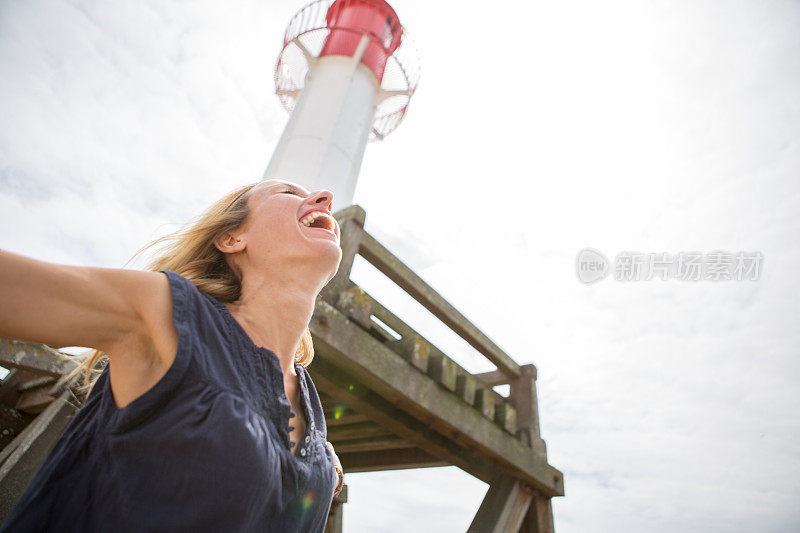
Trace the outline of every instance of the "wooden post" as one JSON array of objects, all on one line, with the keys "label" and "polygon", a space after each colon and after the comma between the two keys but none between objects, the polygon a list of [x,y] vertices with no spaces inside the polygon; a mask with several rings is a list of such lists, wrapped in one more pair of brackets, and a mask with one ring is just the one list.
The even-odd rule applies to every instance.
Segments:
[{"label": "wooden post", "polygon": [[535,366],[530,364],[520,366],[521,375],[517,378],[510,381],[510,400],[516,409],[517,423],[517,434],[520,440],[535,451],[540,457],[546,458],[546,448],[544,440],[540,437],[540,430],[536,384],[537,371]]},{"label": "wooden post", "polygon": [[[544,440],[540,437],[540,430],[536,384],[537,371],[533,364],[520,366],[521,376],[510,383],[511,392],[510,399],[515,406],[517,411],[518,430],[517,434],[521,441],[530,447],[538,455],[546,460],[546,448]],[[554,533],[554,522],[550,498],[535,493],[519,530],[522,533]]]},{"label": "wooden post", "polygon": [[533,493],[530,488],[518,480],[506,474],[502,473],[497,475],[487,492],[476,515],[468,529],[468,533],[515,533],[519,531],[531,504]]},{"label": "wooden post", "polygon": [[348,286],[350,275],[355,257],[358,253],[364,231],[366,213],[359,205],[353,205],[336,213],[335,216],[340,225],[341,234],[340,245],[342,249],[342,259],[337,273],[321,292],[322,298],[335,306],[337,302],[338,294]]},{"label": "wooden post", "polygon": [[554,523],[552,510],[551,499],[534,494],[527,513],[518,533],[554,533]]},{"label": "wooden post", "polygon": [[343,504],[347,502],[347,492],[348,486],[344,484],[339,494],[333,498],[326,525],[323,533],[342,533],[343,511]]}]

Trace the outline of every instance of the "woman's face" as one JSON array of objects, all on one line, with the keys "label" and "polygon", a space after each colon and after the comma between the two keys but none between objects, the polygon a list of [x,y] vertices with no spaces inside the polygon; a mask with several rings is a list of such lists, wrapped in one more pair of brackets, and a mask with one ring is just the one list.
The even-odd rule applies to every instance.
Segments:
[{"label": "woman's face", "polygon": [[257,184],[252,190],[248,200],[250,212],[240,234],[244,239],[249,260],[257,265],[265,264],[274,265],[278,262],[294,269],[299,265],[320,271],[320,275],[326,275],[325,284],[334,276],[341,260],[340,227],[331,214],[333,196],[330,191],[324,190],[310,192],[293,183],[277,180],[269,180]]}]

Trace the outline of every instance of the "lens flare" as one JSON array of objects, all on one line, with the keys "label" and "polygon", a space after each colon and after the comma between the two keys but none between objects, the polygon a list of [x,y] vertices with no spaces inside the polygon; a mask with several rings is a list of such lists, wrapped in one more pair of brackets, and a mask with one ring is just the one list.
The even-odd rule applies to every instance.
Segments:
[{"label": "lens flare", "polygon": [[302,508],[304,511],[309,509],[314,506],[315,500],[315,496],[312,491],[308,491],[302,496],[301,503]]},{"label": "lens flare", "polygon": [[334,414],[334,419],[338,420],[339,419],[344,415],[345,407],[343,404],[338,404],[334,407],[333,416]]}]

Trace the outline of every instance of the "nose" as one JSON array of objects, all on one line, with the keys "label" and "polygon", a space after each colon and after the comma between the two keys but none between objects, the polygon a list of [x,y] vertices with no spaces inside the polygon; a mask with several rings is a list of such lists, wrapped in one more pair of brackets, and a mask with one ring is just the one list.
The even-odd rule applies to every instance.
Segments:
[{"label": "nose", "polygon": [[320,190],[314,192],[309,199],[309,202],[315,205],[320,205],[329,211],[333,210],[332,209],[333,193],[328,190]]}]

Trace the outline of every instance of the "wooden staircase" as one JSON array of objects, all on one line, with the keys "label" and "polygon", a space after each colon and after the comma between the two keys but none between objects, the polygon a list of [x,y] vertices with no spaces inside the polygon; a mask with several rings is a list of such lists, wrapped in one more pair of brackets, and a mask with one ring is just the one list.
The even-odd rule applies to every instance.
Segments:
[{"label": "wooden staircase", "polygon": [[[454,465],[491,485],[469,528],[470,532],[504,532],[549,533],[554,531],[551,498],[564,495],[563,474],[547,463],[546,448],[539,431],[535,366],[518,364],[418,276],[364,230],[365,212],[356,205],[335,214],[341,226],[343,257],[339,272],[318,297],[310,328],[314,339],[315,357],[309,369],[325,409],[329,441],[334,445],[346,473]],[[58,379],[76,365],[70,358],[49,347],[7,340],[0,342],[0,365],[13,369],[0,386],[0,458],[0,520],[4,518],[80,404],[67,383]],[[354,283],[349,277],[356,256],[361,255],[496,366],[494,371],[472,375]],[[347,486],[332,504],[326,531],[340,533]],[[506,398],[495,392],[493,386],[510,384],[510,395]]]}]

